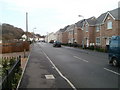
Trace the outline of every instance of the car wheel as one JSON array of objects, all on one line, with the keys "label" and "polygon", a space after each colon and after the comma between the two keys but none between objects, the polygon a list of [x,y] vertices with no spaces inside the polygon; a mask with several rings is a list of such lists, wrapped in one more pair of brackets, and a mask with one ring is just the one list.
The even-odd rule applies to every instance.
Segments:
[{"label": "car wheel", "polygon": [[113,66],[118,66],[118,61],[114,58],[112,62]]}]

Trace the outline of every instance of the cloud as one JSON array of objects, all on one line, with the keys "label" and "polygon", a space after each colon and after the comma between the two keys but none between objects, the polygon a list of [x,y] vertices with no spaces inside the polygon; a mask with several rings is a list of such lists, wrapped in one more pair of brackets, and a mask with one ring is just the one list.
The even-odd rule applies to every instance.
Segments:
[{"label": "cloud", "polygon": [[[20,20],[17,17],[20,17],[24,19],[25,12],[28,12],[29,18],[29,29],[32,30],[32,28],[36,27],[39,33],[40,32],[45,33],[50,31],[54,31],[64,27],[65,26],[69,24],[72,24],[84,18],[77,17],[79,16],[77,15],[83,15],[85,19],[86,18],[90,18],[88,17],[94,16],[98,17],[101,14],[109,10],[110,10],[114,9],[118,7],[118,1],[120,0],[0,0],[0,4],[2,4],[3,10],[5,14],[2,14],[6,17],[8,17],[8,19],[2,21],[11,22],[15,25],[21,25],[21,28],[25,28],[22,22],[23,22],[22,19]],[[17,16],[16,18],[10,19],[14,16],[12,15],[15,14],[18,13]],[[18,22],[18,21],[22,21],[20,22],[22,23]],[[13,14],[10,13],[12,12]],[[0,13],[1,15],[1,11]],[[23,13],[23,17],[22,15]],[[17,18],[17,20],[15,19]],[[38,29],[39,28],[41,29]]]}]

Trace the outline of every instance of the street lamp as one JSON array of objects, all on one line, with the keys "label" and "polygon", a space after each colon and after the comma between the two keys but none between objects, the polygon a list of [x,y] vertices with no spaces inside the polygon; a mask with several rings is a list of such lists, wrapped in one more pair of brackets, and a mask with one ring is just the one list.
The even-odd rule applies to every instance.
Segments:
[{"label": "street lamp", "polygon": [[[84,48],[84,36],[83,36],[82,45],[83,50]],[[78,17],[82,17],[84,20],[84,16],[80,15],[78,15]],[[83,35],[84,35],[84,32],[83,30]]]},{"label": "street lamp", "polygon": [[35,29],[37,28],[33,28],[33,41],[35,41]]}]

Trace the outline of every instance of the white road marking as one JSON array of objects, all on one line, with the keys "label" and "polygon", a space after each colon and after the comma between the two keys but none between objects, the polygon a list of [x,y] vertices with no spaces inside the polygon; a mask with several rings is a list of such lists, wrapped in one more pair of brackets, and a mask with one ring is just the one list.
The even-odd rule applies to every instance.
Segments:
[{"label": "white road marking", "polygon": [[105,68],[104,69],[117,75],[120,75],[120,73],[118,73],[112,70]]},{"label": "white road marking", "polygon": [[76,56],[73,56],[73,57],[81,60],[85,62],[89,62],[87,60],[80,58]]},{"label": "white road marking", "polygon": [[44,51],[44,49],[43,51],[41,47],[41,49],[42,51],[46,57],[54,67],[61,77],[66,80],[71,87],[75,90],[77,90],[75,86],[70,82],[70,80],[65,77],[55,65],[52,61]]}]

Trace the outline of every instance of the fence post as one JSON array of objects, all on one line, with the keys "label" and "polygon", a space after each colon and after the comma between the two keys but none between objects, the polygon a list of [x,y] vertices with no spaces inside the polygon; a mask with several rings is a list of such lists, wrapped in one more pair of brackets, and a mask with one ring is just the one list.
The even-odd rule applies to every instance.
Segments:
[{"label": "fence post", "polygon": [[19,68],[21,65],[21,56],[19,56],[20,65]]},{"label": "fence post", "polygon": [[24,59],[26,57],[25,52],[26,54],[26,49],[24,49]]}]

